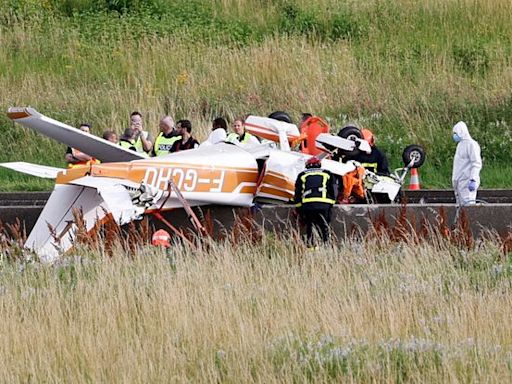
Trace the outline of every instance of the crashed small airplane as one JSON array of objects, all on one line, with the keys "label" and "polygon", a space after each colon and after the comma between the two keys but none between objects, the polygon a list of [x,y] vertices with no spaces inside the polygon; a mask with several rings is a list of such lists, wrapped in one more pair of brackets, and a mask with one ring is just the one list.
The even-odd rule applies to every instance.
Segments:
[{"label": "crashed small airplane", "polygon": [[[360,137],[342,137],[318,132],[313,136],[307,132],[300,132],[296,125],[266,117],[250,116],[246,119],[246,130],[265,140],[260,144],[245,144],[208,141],[193,149],[179,152],[160,157],[148,158],[143,154],[129,150],[45,116],[30,107],[8,109],[8,117],[15,122],[92,156],[102,163],[65,169],[21,162],[2,163],[1,166],[35,176],[55,179],[55,188],[24,245],[35,252],[44,260],[52,260],[72,247],[76,231],[73,212],[78,209],[82,212],[87,231],[91,231],[97,223],[111,218],[120,226],[142,218],[146,215],[159,214],[184,207],[184,201],[191,206],[209,205],[250,206],[257,201],[268,203],[288,203],[293,197],[296,176],[304,169],[305,161],[315,153],[321,152],[322,167],[341,177],[361,166],[355,162],[338,162],[326,158],[334,152],[372,151],[369,144]],[[385,194],[391,203],[396,200],[408,169],[424,161],[418,155],[418,151],[408,151],[407,156],[408,164],[387,178],[365,171],[365,185],[372,194]],[[310,147],[300,152],[290,149],[307,139]]]}]

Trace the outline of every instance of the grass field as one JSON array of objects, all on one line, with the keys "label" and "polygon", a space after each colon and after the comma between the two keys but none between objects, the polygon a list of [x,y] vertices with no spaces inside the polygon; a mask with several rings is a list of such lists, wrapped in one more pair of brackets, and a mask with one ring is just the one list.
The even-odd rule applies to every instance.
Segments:
[{"label": "grass field", "polygon": [[[379,146],[389,154],[392,166],[399,166],[401,149],[409,143],[421,143],[427,148],[429,159],[422,173],[424,186],[449,187],[454,144],[450,140],[451,126],[463,118],[481,145],[484,159],[483,183],[484,187],[511,187],[509,175],[511,155],[512,83],[512,4],[507,0],[349,1],[320,0],[313,2],[295,0],[270,2],[255,0],[134,0],[114,1],[66,0],[3,0],[0,5],[0,106],[4,110],[13,105],[31,105],[48,115],[76,126],[81,121],[91,122],[96,135],[107,129],[122,131],[132,110],[143,111],[148,130],[156,132],[158,119],[164,113],[193,120],[195,136],[204,140],[212,118],[221,114],[229,118],[246,113],[265,115],[274,110],[288,110],[297,121],[301,112],[309,111],[329,119],[334,132],[350,120],[375,129]],[[0,161],[24,160],[63,167],[64,147],[12,125],[2,113],[0,117]],[[49,185],[30,178],[19,178],[9,171],[1,171],[2,189],[46,189]]]},{"label": "grass field", "polygon": [[256,245],[243,241],[236,244],[214,243],[203,249],[195,250],[175,246],[168,256],[156,249],[141,248],[133,258],[119,249],[111,259],[81,248],[57,265],[9,262],[4,252],[0,272],[0,341],[1,377],[8,382],[47,381],[84,382],[306,382],[476,382],[503,383],[512,380],[511,296],[512,263],[502,253],[495,238],[478,242],[471,250],[463,250],[438,236],[419,244],[395,243],[383,238],[379,240],[347,241],[315,251],[307,251],[299,243],[276,239],[269,234]]}]

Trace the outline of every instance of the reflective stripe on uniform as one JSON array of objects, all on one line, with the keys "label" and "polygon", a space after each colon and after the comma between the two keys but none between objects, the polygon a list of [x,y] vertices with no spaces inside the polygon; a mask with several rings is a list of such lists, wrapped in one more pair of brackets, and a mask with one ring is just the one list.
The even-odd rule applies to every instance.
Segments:
[{"label": "reflective stripe on uniform", "polygon": [[160,133],[156,139],[155,142],[154,147],[154,151],[156,156],[160,156],[164,155],[169,154],[173,144],[177,141],[182,139],[182,135],[172,136],[171,138],[167,138],[162,134],[164,133]]},{"label": "reflective stripe on uniform", "polygon": [[[302,197],[301,202],[296,206],[300,206],[303,204],[317,202],[321,202],[325,203],[334,204],[336,201],[327,197],[327,183],[330,177],[330,175],[322,171],[312,171],[305,174],[301,176],[302,186],[302,191],[301,195]],[[318,192],[320,192],[322,196],[310,197],[311,198],[304,197],[314,192],[311,190],[305,190],[306,180],[310,176],[322,176],[322,186],[318,188]]]},{"label": "reflective stripe on uniform", "polygon": [[366,169],[372,168],[374,173],[376,173],[378,168],[378,163],[374,162],[376,163],[362,163],[361,165]]}]

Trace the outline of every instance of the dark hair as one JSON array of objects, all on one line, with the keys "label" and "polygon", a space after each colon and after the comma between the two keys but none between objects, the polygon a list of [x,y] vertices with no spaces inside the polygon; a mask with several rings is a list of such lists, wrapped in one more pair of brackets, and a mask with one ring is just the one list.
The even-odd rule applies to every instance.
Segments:
[{"label": "dark hair", "polygon": [[225,119],[221,117],[218,117],[213,120],[213,129],[222,128],[226,130],[227,132],[228,127],[227,123]]},{"label": "dark hair", "polygon": [[124,131],[123,135],[120,138],[124,140],[133,138],[134,134],[134,130],[131,128],[126,128]]},{"label": "dark hair", "polygon": [[114,135],[117,136],[117,135],[114,131],[108,130],[104,132],[103,133],[102,138],[106,140],[110,140],[108,139],[114,136]]},{"label": "dark hair", "polygon": [[82,123],[78,126],[80,127],[85,126],[89,128],[90,130],[91,128],[91,124],[89,123]]},{"label": "dark hair", "polygon": [[192,127],[191,121],[184,119],[186,120],[180,120],[181,124],[180,123],[181,128],[182,128],[186,129],[188,133],[191,133]]},{"label": "dark hair", "polygon": [[142,119],[142,114],[140,112],[136,111],[135,111],[131,113],[130,116],[131,117],[137,115],[141,117]]},{"label": "dark hair", "polygon": [[310,113],[302,113],[302,114],[301,118],[303,122],[310,118],[311,116],[312,118],[312,114]]}]

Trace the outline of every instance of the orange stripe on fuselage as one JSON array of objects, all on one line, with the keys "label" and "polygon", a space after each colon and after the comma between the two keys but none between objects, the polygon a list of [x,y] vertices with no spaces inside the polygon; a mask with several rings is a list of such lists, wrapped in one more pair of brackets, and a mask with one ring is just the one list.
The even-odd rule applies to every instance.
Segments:
[{"label": "orange stripe on fuselage", "polygon": [[14,111],[12,112],[8,112],[7,115],[11,120],[21,119],[22,118],[26,118],[32,116],[31,114],[30,114],[26,111]]},{"label": "orange stripe on fuselage", "polygon": [[262,180],[262,184],[269,184],[274,186],[278,188],[294,191],[295,185],[295,184],[291,182],[286,178],[281,177],[283,176],[277,176],[271,173],[272,172],[267,172],[264,176]]},{"label": "orange stripe on fuselage", "polygon": [[288,200],[294,198],[293,194],[283,191],[279,190],[267,185],[261,185],[258,191],[258,194],[267,194],[276,196],[284,198]]},{"label": "orange stripe on fuselage", "polygon": [[[275,142],[279,142],[279,134],[267,127],[252,123],[245,122],[246,130],[255,135]],[[289,142],[292,142],[300,136],[295,135],[287,134],[287,138]]]},{"label": "orange stripe on fuselage", "polygon": [[[258,173],[256,168],[219,167],[199,165],[181,165],[165,162],[137,162],[111,163],[100,164],[91,166],[68,170],[65,174],[63,172],[58,175],[56,182],[60,184],[67,183],[84,176],[90,171],[90,176],[115,178],[130,181],[139,184],[143,182],[153,187],[163,190],[167,189],[168,181],[172,178],[179,190],[183,192],[217,192],[230,193],[234,191],[243,183],[257,183]],[[254,193],[255,187],[242,187],[242,193]]]}]

